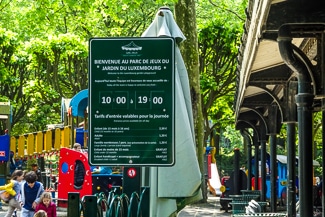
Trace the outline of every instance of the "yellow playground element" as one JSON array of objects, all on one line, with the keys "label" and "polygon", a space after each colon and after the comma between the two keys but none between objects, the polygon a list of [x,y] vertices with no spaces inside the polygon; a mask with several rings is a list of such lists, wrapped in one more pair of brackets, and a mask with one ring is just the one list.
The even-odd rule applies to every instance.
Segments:
[{"label": "yellow playground element", "polygon": [[26,134],[15,137],[15,136],[10,137],[10,149],[14,154],[15,158],[23,158],[37,154],[50,153],[50,152],[59,151],[62,147],[70,148],[71,146],[70,140],[71,136],[71,127],[67,126],[62,128],[49,129],[49,130]]},{"label": "yellow playground element", "polygon": [[[87,111],[88,103],[88,90],[86,89],[79,92],[71,99],[62,98],[61,107],[62,110],[61,115],[61,124],[47,124],[48,130],[24,134],[24,135],[10,137],[10,149],[14,154],[14,158],[24,158],[37,155],[59,151],[62,148],[71,148],[74,143],[77,142],[84,145],[83,147],[87,147],[88,134],[87,131],[88,122],[87,124],[88,109]],[[11,108],[10,103],[0,103],[0,120],[2,119],[6,120],[6,125],[10,135],[10,128],[9,117],[11,113]]]}]

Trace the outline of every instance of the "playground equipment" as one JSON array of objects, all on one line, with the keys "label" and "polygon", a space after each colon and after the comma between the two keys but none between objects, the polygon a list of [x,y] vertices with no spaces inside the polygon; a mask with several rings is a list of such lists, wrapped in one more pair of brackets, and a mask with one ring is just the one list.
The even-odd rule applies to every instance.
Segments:
[{"label": "playground equipment", "polygon": [[[66,202],[68,198],[68,192],[78,192],[81,197],[91,194],[99,193],[101,192],[107,195],[114,186],[122,187],[122,174],[112,174],[92,173],[92,169],[88,163],[88,152],[78,152],[70,149],[65,146],[60,148],[59,172],[58,195],[59,200],[58,203],[59,206],[67,206]],[[75,142],[80,143],[84,150],[87,150],[88,134],[87,126],[88,128],[88,90],[86,89],[76,94],[72,99],[62,99],[61,107],[63,112],[62,112],[61,117],[62,121],[70,126],[74,133],[70,133],[70,148]]]},{"label": "playground equipment", "polygon": [[8,170],[6,165],[9,160],[10,151],[9,148],[9,135],[7,134],[5,135],[1,135],[0,138],[0,145],[1,143],[0,150],[0,185],[4,185],[6,182],[6,173]]},{"label": "playground equipment", "polygon": [[[287,156],[283,155],[277,155],[277,164],[276,162],[277,170],[277,179],[275,184],[276,186],[276,197],[280,203],[280,205],[286,205],[287,195]],[[268,173],[266,177],[266,198],[270,200],[271,194],[271,188],[270,173]],[[255,177],[252,178],[252,188],[256,188],[253,183],[255,183],[256,172],[255,169],[255,162],[253,158],[252,162],[252,166],[253,170],[252,172]],[[268,153],[266,157],[267,157],[266,164],[267,162],[267,167],[270,168],[270,156]],[[257,189],[260,190],[261,188],[261,177],[259,177],[258,180],[258,185]],[[297,176],[295,185],[298,190],[299,188],[299,181]],[[319,162],[315,160],[313,160],[313,165],[316,166],[320,166]],[[296,157],[296,166],[298,166],[298,157]]]},{"label": "playground equipment", "polygon": [[213,195],[218,196],[216,195],[221,195],[220,186],[221,188],[221,183],[220,178],[217,167],[216,162],[215,155],[215,151],[216,153],[215,147],[206,147],[205,164],[205,168],[207,179],[207,183],[209,190]]},{"label": "playground equipment", "polygon": [[[230,195],[235,195],[242,194],[242,192],[246,190],[247,186],[247,174],[243,171],[238,168],[234,170],[230,176],[224,177],[222,179],[222,183],[221,190],[222,188],[222,193],[220,201],[221,208],[227,211],[232,200]],[[276,187],[276,197],[278,201],[280,206],[285,206],[287,201],[287,157],[284,155],[277,155],[276,170],[277,168],[277,179],[275,183]],[[255,157],[252,160],[252,174],[254,177],[252,177],[252,182],[251,190],[261,190],[262,180],[260,176],[256,173],[255,168]],[[270,175],[273,171],[268,171],[265,184],[266,188],[266,199],[269,200],[271,196],[271,184]],[[270,168],[270,156],[271,155],[267,154],[266,159],[266,168]],[[313,163],[314,166],[321,166],[318,162],[314,160]],[[259,177],[258,178],[258,186],[255,186],[255,177]],[[297,177],[296,182],[296,186],[299,190],[299,181]],[[296,159],[296,165],[298,165],[298,156]],[[317,205],[316,202],[317,201],[315,197],[314,204]],[[314,191],[314,195],[317,196],[315,193]],[[261,169],[259,167],[259,172]]]},{"label": "playground equipment", "polygon": [[[49,124],[47,130],[43,131],[29,133],[22,135],[10,137],[10,151],[12,152],[14,159],[42,158],[46,156],[59,154],[60,148],[70,148],[76,142],[80,143],[83,147],[87,148],[87,132],[86,127],[87,115],[86,117],[88,92],[87,90],[83,90],[71,99],[62,99],[61,109],[62,108],[61,116],[62,124]],[[84,127],[77,127],[81,119],[84,121]],[[0,112],[3,111],[0,103]]]},{"label": "playground equipment", "polygon": [[12,112],[11,111],[11,106],[9,102],[0,102],[0,130],[1,128],[0,135],[0,185],[4,185],[6,182],[6,175],[9,171],[9,168],[7,167],[7,163],[10,159],[10,148],[9,144],[10,138],[8,134],[10,130],[11,116]]},{"label": "playground equipment", "polygon": [[65,126],[71,126],[71,129],[74,129],[74,133],[70,135],[70,144],[72,145],[76,142],[81,143],[82,147],[87,148],[88,136],[88,89],[84,89],[77,93],[74,97],[70,99],[62,98],[61,105],[61,120]]},{"label": "playground equipment", "polygon": [[98,193],[103,193],[107,195],[111,190],[115,186],[122,186],[122,174],[93,174],[91,168],[88,163],[88,154],[85,152],[80,152],[66,148],[62,148],[60,151],[59,172],[58,193],[58,206],[65,207],[67,204],[68,196],[68,192],[75,192],[79,193],[80,197],[84,197],[86,195],[90,195]]},{"label": "playground equipment", "polygon": [[[88,139],[87,122],[88,90],[82,90],[71,99],[62,99],[61,109],[62,108],[61,116],[62,124],[49,124],[47,130],[25,134],[18,136],[10,136],[7,134],[0,137],[1,146],[0,151],[0,184],[6,182],[6,176],[10,173],[6,169],[11,155],[13,159],[12,164],[19,168],[29,159],[33,158],[41,161],[41,168],[46,177],[43,181],[45,188],[58,191],[58,206],[66,206],[66,202],[68,198],[68,192],[78,192],[81,196],[103,192],[107,194],[113,186],[122,186],[122,174],[92,174],[90,165],[88,164],[87,143]],[[84,153],[74,151],[70,149],[76,141],[83,146]],[[79,167],[83,167],[84,173],[79,181],[75,183],[76,170],[74,170]],[[1,112],[7,113],[11,110],[7,109],[3,109],[0,103],[0,117],[2,119]],[[6,117],[9,118],[8,114]]]}]

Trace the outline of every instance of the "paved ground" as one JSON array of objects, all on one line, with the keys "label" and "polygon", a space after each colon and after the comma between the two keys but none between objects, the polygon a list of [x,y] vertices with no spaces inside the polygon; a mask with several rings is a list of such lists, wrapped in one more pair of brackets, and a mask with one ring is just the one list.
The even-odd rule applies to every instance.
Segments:
[{"label": "paved ground", "polygon": [[[180,213],[179,211],[178,217],[226,217],[226,216],[230,217],[231,215],[231,210],[228,214],[222,210],[220,210],[219,201],[219,197],[209,197],[208,202],[206,203],[199,203],[191,205],[186,206]],[[66,209],[60,208],[58,208],[58,211],[57,216],[60,217],[67,217],[67,214]],[[2,211],[1,209],[0,212],[0,217],[4,217],[7,209],[7,207],[4,203]],[[18,217],[20,216],[18,211]]]},{"label": "paved ground", "polygon": [[[67,217],[67,213],[66,209],[60,208],[58,208],[57,215],[57,217]],[[2,209],[0,211],[0,217],[4,217],[6,215],[7,207],[5,203],[2,207]],[[17,217],[20,217],[20,212],[17,212]]]},{"label": "paved ground", "polygon": [[209,196],[207,203],[200,203],[186,206],[182,211],[178,213],[178,217],[226,217],[226,216],[230,217],[231,215],[231,209],[227,214],[224,210],[220,210],[219,197],[217,197],[211,196],[210,198]]}]

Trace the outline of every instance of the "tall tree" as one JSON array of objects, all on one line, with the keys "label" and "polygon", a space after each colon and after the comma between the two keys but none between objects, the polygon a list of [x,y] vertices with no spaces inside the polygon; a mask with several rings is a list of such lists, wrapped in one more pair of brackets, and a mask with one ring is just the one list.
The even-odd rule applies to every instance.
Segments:
[{"label": "tall tree", "polygon": [[[232,103],[235,90],[236,70],[237,63],[236,59],[237,55],[237,49],[239,42],[239,36],[242,30],[232,27],[234,26],[227,26],[225,21],[214,20],[204,28],[200,29],[199,36],[200,62],[200,69],[202,92],[202,99],[203,113],[205,125],[205,132],[204,140],[207,141],[208,137],[215,132],[220,135],[221,130],[225,129],[226,126],[234,123],[232,111]],[[215,139],[216,144],[218,144],[219,139]],[[217,152],[219,150],[217,146]]]},{"label": "tall tree", "polygon": [[[19,122],[23,116],[27,114],[33,103],[32,101],[33,95],[28,93],[30,80],[32,79],[32,75],[27,67],[28,61],[28,57],[25,52],[21,52],[20,49],[22,45],[17,39],[16,34],[12,32],[2,28],[0,28],[0,83],[1,81],[0,90],[0,100],[3,102],[10,102],[11,106],[17,107],[18,109],[13,110],[12,116],[10,117],[13,125]],[[10,128],[1,122],[0,130],[1,134],[5,131],[3,130]]]},{"label": "tall tree", "polygon": [[[201,174],[204,174],[204,155],[203,134],[204,136],[203,127],[203,122],[201,100],[200,90],[199,65],[198,41],[197,36],[196,9],[195,0],[180,0],[175,4],[175,9],[176,21],[186,38],[186,40],[182,43],[181,50],[182,54],[189,76],[190,83],[192,104],[194,120],[196,138],[197,152],[197,156],[201,172]],[[202,184],[201,186],[203,194],[203,200],[206,201],[206,193],[207,189],[204,177],[202,177]]]},{"label": "tall tree", "polygon": [[237,64],[236,57],[243,29],[242,27],[245,20],[245,15],[244,11],[247,1],[245,0],[220,0],[216,1],[210,0],[208,1],[200,1],[197,6],[198,16],[198,29],[199,50],[201,90],[205,132],[204,141],[208,141],[208,137],[215,137],[209,141],[216,143],[211,146],[216,146],[218,155],[220,137],[221,133],[225,131],[227,126],[234,124],[233,105],[233,98],[235,90],[236,68]]}]

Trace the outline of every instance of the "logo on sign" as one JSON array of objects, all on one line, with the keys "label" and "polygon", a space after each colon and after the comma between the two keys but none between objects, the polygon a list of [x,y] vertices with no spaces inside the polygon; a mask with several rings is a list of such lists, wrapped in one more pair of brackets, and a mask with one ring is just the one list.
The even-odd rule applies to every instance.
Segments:
[{"label": "logo on sign", "polygon": [[123,46],[120,48],[126,53],[122,56],[140,56],[142,55],[138,52],[142,51],[142,47],[137,45],[132,41],[130,43]]},{"label": "logo on sign", "polygon": [[142,47],[137,45],[132,41],[128,44],[123,46],[122,45],[122,50],[133,51],[143,50],[142,49]]},{"label": "logo on sign", "polygon": [[0,151],[0,157],[5,157],[5,151]]}]

